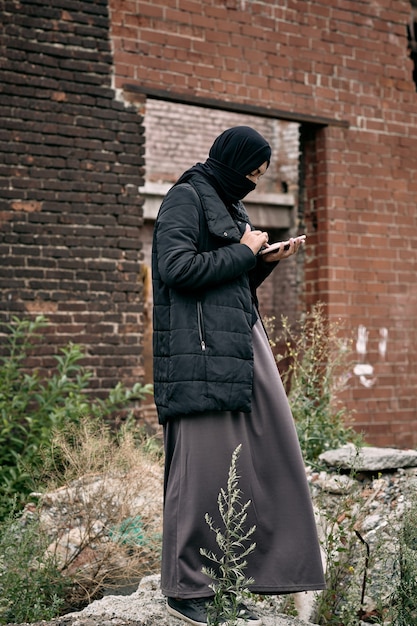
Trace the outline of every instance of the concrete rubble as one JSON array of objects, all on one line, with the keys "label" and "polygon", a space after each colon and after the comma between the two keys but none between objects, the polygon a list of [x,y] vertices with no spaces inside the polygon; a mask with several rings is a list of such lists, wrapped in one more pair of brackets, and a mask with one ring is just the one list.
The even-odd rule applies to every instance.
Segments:
[{"label": "concrete rubble", "polygon": [[[82,621],[74,621],[72,626],[88,626],[82,620],[89,618],[101,619],[115,617],[122,620],[123,624],[127,623],[131,624],[132,620],[136,620],[138,626],[179,626],[182,622],[174,617],[168,615],[165,608],[165,600],[159,589],[159,574],[142,579],[136,592],[127,597],[115,596],[108,596],[93,603],[84,609],[78,617]],[[260,610],[256,606],[256,611],[261,615],[265,626],[305,626],[307,623],[298,619],[275,613],[276,609],[273,602],[265,602]]]},{"label": "concrete rubble", "polygon": [[[319,534],[324,542],[329,534],[342,533],[345,542],[356,541],[355,559],[352,565],[359,586],[363,576],[366,544],[372,556],[363,611],[371,615],[381,601],[388,601],[396,582],[396,562],[404,513],[417,492],[417,451],[386,448],[363,448],[359,451],[353,446],[348,445],[336,450],[325,452],[320,458],[328,469],[319,471],[307,467],[306,471],[317,515]],[[102,599],[94,601],[82,610],[48,622],[42,622],[42,626],[178,626],[182,622],[166,614],[164,599],[159,590],[159,574],[143,577],[136,591],[127,595],[106,595]],[[270,597],[256,603],[255,610],[263,619],[265,626],[303,626],[314,623],[283,615],[278,599]],[[44,496],[44,514],[49,524],[57,519],[58,512],[62,506],[64,518],[68,518],[69,501],[59,503],[59,494],[65,496],[65,488]],[[98,483],[91,481],[96,492]],[[88,501],[88,494],[84,492],[84,501]],[[79,501],[77,515],[81,519]],[[73,532],[74,542],[78,533]]]},{"label": "concrete rubble", "polygon": [[391,448],[382,448],[367,446],[362,447],[359,449],[352,444],[348,444],[337,449],[324,452],[320,455],[319,459],[331,467],[347,469],[355,471],[362,471],[373,472],[399,469],[397,468],[413,467],[417,467],[417,450],[410,449],[402,450]]}]

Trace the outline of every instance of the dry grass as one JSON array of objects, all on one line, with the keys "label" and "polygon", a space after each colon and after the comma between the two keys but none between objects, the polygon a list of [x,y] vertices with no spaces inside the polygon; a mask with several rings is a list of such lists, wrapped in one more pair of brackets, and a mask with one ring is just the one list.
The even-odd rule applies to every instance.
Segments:
[{"label": "dry grass", "polygon": [[68,601],[71,608],[77,608],[100,596],[104,588],[138,580],[145,575],[159,571],[162,527],[162,499],[163,467],[158,455],[145,452],[135,432],[123,429],[117,437],[104,425],[85,420],[81,424],[54,438],[45,465],[48,488],[44,494],[36,494],[39,499],[38,506],[26,506],[26,515],[37,514],[50,540],[48,551],[56,556],[63,574],[73,579],[73,592]]}]

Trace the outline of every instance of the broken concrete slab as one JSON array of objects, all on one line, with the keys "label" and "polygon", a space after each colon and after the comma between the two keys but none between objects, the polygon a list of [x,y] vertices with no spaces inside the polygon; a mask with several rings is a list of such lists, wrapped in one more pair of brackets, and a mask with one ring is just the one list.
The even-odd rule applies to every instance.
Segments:
[{"label": "broken concrete slab", "polygon": [[344,469],[350,469],[356,471],[374,471],[394,470],[407,467],[417,467],[417,450],[411,449],[402,450],[393,448],[386,448],[367,446],[359,448],[352,444],[348,444],[336,449],[327,451],[321,454],[319,459],[329,466]]}]

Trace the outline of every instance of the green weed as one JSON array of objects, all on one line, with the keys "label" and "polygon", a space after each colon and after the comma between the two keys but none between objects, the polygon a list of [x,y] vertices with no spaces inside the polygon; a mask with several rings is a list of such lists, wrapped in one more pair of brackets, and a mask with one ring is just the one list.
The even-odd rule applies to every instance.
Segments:
[{"label": "green weed", "polygon": [[399,581],[391,599],[393,617],[392,626],[409,626],[412,624],[417,624],[417,520],[417,498],[415,493],[411,500],[409,508],[404,514],[402,528],[400,536],[397,572]]},{"label": "green weed", "polygon": [[215,533],[217,544],[220,552],[220,556],[203,548],[200,549],[201,554],[212,562],[216,567],[203,567],[203,571],[212,581],[210,586],[214,592],[213,604],[208,608],[208,626],[215,626],[226,619],[229,626],[235,626],[240,615],[240,610],[239,606],[243,598],[249,595],[248,586],[255,581],[245,576],[246,558],[257,546],[254,542],[247,545],[256,529],[255,525],[246,530],[247,512],[251,502],[241,503],[241,491],[238,485],[237,463],[241,448],[240,444],[233,453],[229,471],[226,490],[222,488],[218,496],[218,508],[222,522],[222,529],[216,526],[211,516],[207,512],[205,519],[211,531]]},{"label": "green weed", "polygon": [[151,392],[151,387],[138,384],[131,389],[125,388],[119,383],[104,400],[91,398],[86,394],[92,374],[79,363],[85,355],[80,345],[68,344],[55,357],[55,367],[49,376],[36,370],[28,370],[25,366],[28,357],[40,343],[43,328],[47,326],[47,319],[40,315],[34,320],[22,320],[15,318],[6,328],[7,347],[4,355],[0,357],[0,519],[10,511],[12,500],[22,505],[42,470],[41,450],[48,447],[54,432],[65,430],[71,423],[78,423],[83,416],[104,418],[117,409],[127,406],[130,401],[140,399]]},{"label": "green weed", "polygon": [[291,327],[286,317],[282,318],[282,335],[277,342],[285,346],[284,353],[277,356],[278,364],[287,363],[282,375],[284,384],[289,391],[288,396],[304,458],[310,464],[316,464],[320,454],[326,450],[336,448],[348,442],[358,445],[362,444],[362,437],[350,426],[351,415],[338,399],[338,395],[344,388],[349,378],[352,367],[350,359],[349,341],[342,337],[340,325],[336,322],[329,322],[325,315],[323,305],[319,303],[315,305],[310,313],[303,316],[296,328]]},{"label": "green weed", "polygon": [[49,620],[58,615],[65,605],[65,596],[71,584],[71,580],[62,576],[54,555],[47,552],[49,541],[45,533],[34,517],[19,518],[12,511],[0,524],[0,624],[31,622],[43,619]]}]

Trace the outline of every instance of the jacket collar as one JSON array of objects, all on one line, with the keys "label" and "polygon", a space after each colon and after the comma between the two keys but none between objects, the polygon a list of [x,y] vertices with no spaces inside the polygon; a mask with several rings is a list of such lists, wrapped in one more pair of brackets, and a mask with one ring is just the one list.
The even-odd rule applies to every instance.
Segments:
[{"label": "jacket collar", "polygon": [[[200,198],[202,206],[210,233],[222,239],[226,239],[233,242],[239,242],[242,236],[237,225],[233,219],[226,206],[216,191],[204,177],[196,174],[187,182],[194,187]],[[242,220],[250,223],[249,218],[243,204],[239,201],[238,208],[238,213],[242,216]]]}]

